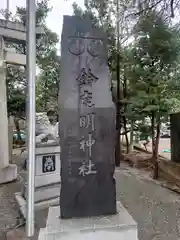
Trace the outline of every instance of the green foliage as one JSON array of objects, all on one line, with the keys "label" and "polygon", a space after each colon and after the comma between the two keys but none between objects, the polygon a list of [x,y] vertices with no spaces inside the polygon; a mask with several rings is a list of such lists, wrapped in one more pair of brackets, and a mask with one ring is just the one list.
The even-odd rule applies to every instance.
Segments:
[{"label": "green foliage", "polygon": [[15,66],[11,65],[8,65],[7,68],[7,74],[6,78],[7,84],[7,98],[8,114],[11,115],[20,117],[24,117],[25,115],[25,99],[26,87],[26,83],[25,79],[26,79],[24,67]]},{"label": "green foliage", "polygon": [[[46,25],[46,19],[48,14],[51,10],[48,6],[48,0],[42,0],[37,2],[36,17],[36,26],[40,26],[44,27],[45,34],[38,38],[36,44],[36,53],[37,65],[40,69],[40,75],[38,78],[39,80],[37,86],[37,110],[45,110],[43,107],[43,101],[54,101],[57,96],[57,92],[59,87],[60,63],[60,58],[57,54],[56,45],[59,40],[57,34],[51,31]],[[19,117],[24,117],[25,107],[25,100],[26,88],[27,82],[25,74],[25,70],[23,67],[8,65],[7,72],[7,84],[8,100],[8,113],[15,115]],[[15,17],[10,13],[9,19],[18,22],[20,22],[26,25],[26,9],[22,7],[17,7]],[[18,53],[26,54],[26,44],[14,44],[7,42],[6,46],[15,48]],[[42,101],[42,103],[39,102]]]},{"label": "green foliage", "polygon": [[56,49],[53,49],[48,52],[50,53],[45,56],[46,57],[41,58],[41,69],[42,69],[37,82],[37,111],[45,111],[51,108],[56,109],[57,109],[58,94],[59,90],[60,70],[60,56],[57,55],[57,53]]},{"label": "green foliage", "polygon": [[[170,112],[177,111],[180,107],[179,82],[179,55],[180,51],[179,32],[178,25],[173,27],[167,14],[167,9],[164,8],[163,1],[146,1],[142,2],[124,0],[119,3],[120,39],[120,72],[121,94],[121,111],[127,120],[142,120],[148,117],[152,117],[152,112],[155,117],[155,126],[165,119],[167,119]],[[108,0],[101,1],[97,0],[89,0],[84,12],[74,3],[74,13],[84,18],[90,18],[96,26],[100,26],[108,33],[108,37],[110,41],[108,46],[109,54],[109,65],[114,86],[116,86],[116,75],[117,65],[116,60],[117,54],[115,41],[116,37],[115,25],[113,20],[117,18],[116,10],[117,6],[117,2]],[[116,89],[113,87],[113,99],[116,99]],[[125,41],[131,36],[130,44]],[[128,25],[128,20],[132,20],[132,24]],[[139,130],[144,132],[139,125]],[[148,129],[148,134],[153,134]],[[111,9],[110,13],[107,11]]]},{"label": "green foliage", "polygon": [[139,133],[139,138],[141,142],[142,140],[148,142],[150,140],[151,130],[151,126],[146,124],[143,122],[141,122],[138,127],[139,129],[138,128],[140,135]]},{"label": "green foliage", "polygon": [[163,18],[153,11],[147,15],[140,18],[134,29],[135,40],[130,49],[133,54],[129,60],[130,67],[126,73],[129,80],[129,86],[131,89],[131,95],[128,100],[129,100],[128,111],[133,114],[137,113],[146,116],[150,116],[153,112],[159,120],[160,117],[168,114],[171,112],[172,102],[176,96],[176,91],[172,92],[170,88],[171,88],[173,81],[172,75],[177,67],[177,63],[180,50],[179,46],[179,33],[175,28],[170,28]]}]

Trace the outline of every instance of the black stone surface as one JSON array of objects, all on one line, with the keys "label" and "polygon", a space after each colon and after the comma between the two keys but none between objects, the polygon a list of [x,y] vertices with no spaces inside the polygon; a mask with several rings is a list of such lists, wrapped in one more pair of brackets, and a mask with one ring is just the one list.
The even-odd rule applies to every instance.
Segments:
[{"label": "black stone surface", "polygon": [[[82,165],[83,155],[79,149],[78,135],[73,136],[73,131],[76,135],[75,125],[72,132],[68,134],[72,136],[65,135],[61,139],[61,194],[60,199],[61,213],[61,217],[64,218],[80,217],[95,216],[112,214],[116,214],[116,195],[114,173],[114,146],[115,141],[114,134],[114,125],[112,121],[114,119],[113,115],[114,113],[113,109],[96,109],[95,114],[96,112],[95,125],[97,130],[94,134],[94,138],[96,143],[92,148],[92,160],[95,165],[96,172],[98,173],[86,176],[79,176],[79,167]],[[66,123],[71,122],[72,116],[78,115],[73,110],[69,110],[65,119],[69,119]],[[60,130],[65,132],[65,130],[62,123]],[[71,158],[68,152],[70,146],[71,148]]]},{"label": "black stone surface", "polygon": [[[59,126],[61,153],[61,189],[60,200],[61,218],[85,217],[116,214],[116,191],[114,175],[114,158],[115,136],[115,109],[112,100],[108,75],[106,39],[103,33],[99,30],[93,29],[90,22],[87,22],[78,17],[74,17],[65,16],[62,35],[61,56],[62,60],[61,69],[60,94],[59,103],[60,109],[59,122]],[[93,123],[89,120],[80,123],[80,117],[89,115],[93,113]],[[102,47],[95,48],[93,40],[101,39]],[[81,97],[87,96],[87,102],[82,106]],[[90,74],[84,79],[85,74]],[[70,38],[70,45],[67,44]],[[89,147],[91,142],[93,147]]]}]

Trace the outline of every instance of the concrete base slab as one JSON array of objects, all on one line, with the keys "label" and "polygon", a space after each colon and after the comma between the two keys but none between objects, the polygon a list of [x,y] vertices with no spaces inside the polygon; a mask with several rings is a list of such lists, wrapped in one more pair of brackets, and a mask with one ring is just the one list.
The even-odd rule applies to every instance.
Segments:
[{"label": "concrete base slab", "polygon": [[[43,201],[36,203],[35,204],[35,210],[39,210],[43,209],[48,208],[51,206],[55,206],[59,205],[59,197],[55,198],[54,198]],[[26,202],[25,197],[24,199],[21,193],[22,192],[17,192],[16,194],[15,192],[15,199],[17,204],[19,208],[19,210],[24,219],[26,219]]]},{"label": "concrete base slab", "polygon": [[98,240],[112,239],[114,240],[118,239],[119,240],[138,240],[137,224],[130,215],[120,202],[117,202],[117,210],[118,210],[116,215],[95,217],[74,219],[59,219],[60,211],[60,207],[50,207],[47,222],[46,229],[40,229],[39,240],[70,240],[74,239],[83,240],[91,240],[89,239]]},{"label": "concrete base slab", "polygon": [[46,236],[45,238],[46,234],[46,229],[45,228],[41,228],[39,232],[39,236],[38,239],[42,239],[46,240]]},{"label": "concrete base slab", "polygon": [[13,164],[9,164],[11,165],[6,166],[8,167],[0,168],[0,184],[5,183],[11,182],[17,179],[17,165]]}]

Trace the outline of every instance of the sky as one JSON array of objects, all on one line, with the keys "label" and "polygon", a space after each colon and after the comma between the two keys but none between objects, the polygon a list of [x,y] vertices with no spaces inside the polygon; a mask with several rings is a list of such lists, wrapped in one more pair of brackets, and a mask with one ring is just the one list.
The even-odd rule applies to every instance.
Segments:
[{"label": "sky", "polygon": [[[50,29],[55,32],[59,35],[59,37],[61,36],[62,26],[63,15],[71,15],[73,11],[72,6],[73,2],[76,2],[79,6],[83,7],[84,5],[84,0],[66,0],[68,1],[62,0],[50,0],[50,6],[54,7],[53,8],[51,12],[49,14],[47,20],[47,24]],[[16,9],[16,6],[25,6],[26,4],[26,0],[9,0],[9,7],[11,12],[14,13],[15,13]],[[6,4],[7,0],[0,0],[0,9],[6,9]]]},{"label": "sky", "polygon": [[[80,6],[83,7],[84,5],[84,0],[66,0],[68,1],[62,0],[50,0],[50,6],[54,7],[53,8],[51,12],[49,14],[46,22],[47,22],[48,27],[53,31],[55,32],[61,37],[62,26],[63,20],[63,15],[72,15],[73,11],[72,5],[74,1],[75,2]],[[9,6],[10,12],[15,13],[16,11],[16,6],[26,6],[26,0],[9,0]],[[0,9],[6,9],[7,4],[7,0],[0,0]],[[57,47],[59,53],[60,47],[60,43],[58,43],[56,47]],[[39,73],[39,69],[37,66],[36,72],[37,76]],[[0,17],[1,19],[1,15]]]}]

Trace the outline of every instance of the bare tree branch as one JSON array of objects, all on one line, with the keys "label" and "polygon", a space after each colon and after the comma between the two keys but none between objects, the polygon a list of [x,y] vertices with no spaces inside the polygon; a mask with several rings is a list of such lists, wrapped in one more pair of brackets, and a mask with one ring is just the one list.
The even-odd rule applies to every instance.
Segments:
[{"label": "bare tree branch", "polygon": [[[156,6],[162,2],[164,2],[164,0],[160,0],[158,1],[147,8],[144,8],[139,11],[135,13],[131,13],[126,16],[125,18],[128,18],[134,16],[134,17],[142,15],[144,12],[149,11],[156,7]],[[170,0],[173,1],[175,0]]]},{"label": "bare tree branch", "polygon": [[174,17],[174,5],[173,7],[174,3],[174,0],[171,0],[170,2],[171,16],[173,19]]}]

